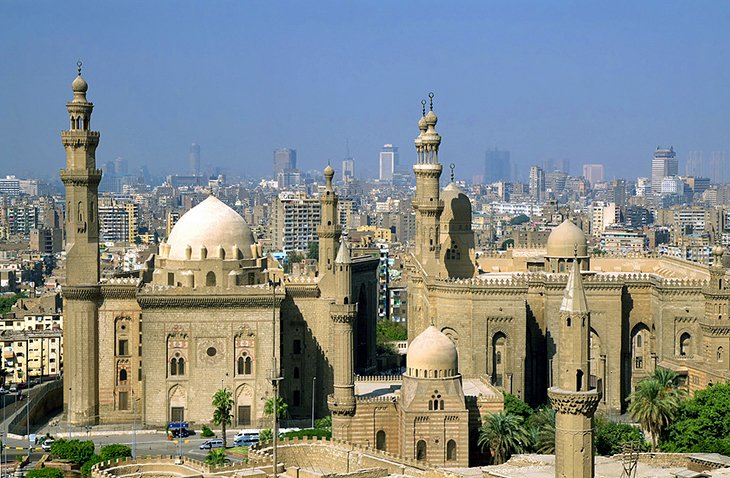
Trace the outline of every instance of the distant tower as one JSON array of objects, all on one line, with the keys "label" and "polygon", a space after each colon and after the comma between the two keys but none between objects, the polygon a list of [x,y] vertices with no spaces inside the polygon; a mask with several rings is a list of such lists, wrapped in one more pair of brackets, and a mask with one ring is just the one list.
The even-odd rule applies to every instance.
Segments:
[{"label": "distant tower", "polygon": [[587,304],[580,271],[579,262],[576,256],[569,276],[560,310],[558,337],[558,385],[548,389],[548,395],[551,405],[556,411],[555,448],[555,469],[557,478],[592,478],[594,474],[593,417],[601,396],[598,390],[590,389],[589,382],[590,373],[589,362],[590,313]]},{"label": "distant tower", "polygon": [[81,75],[81,62],[78,62],[78,75],[72,84],[74,99],[66,105],[70,116],[70,129],[61,133],[62,141],[66,151],[66,168],[61,170],[60,175],[66,191],[66,285],[63,289],[65,322],[64,327],[64,401],[69,422],[74,425],[95,424],[98,418],[98,334],[99,263],[98,187],[102,173],[96,168],[95,153],[100,137],[99,133],[90,130],[90,118],[94,105],[86,100],[88,85]]},{"label": "distant tower", "polygon": [[280,148],[273,151],[273,166],[274,178],[277,179],[281,173],[284,173],[296,169],[296,150],[287,148]]},{"label": "distant tower", "polygon": [[440,217],[444,207],[443,203],[440,199],[440,189],[439,182],[442,171],[442,167],[438,159],[438,152],[441,140],[441,136],[434,130],[438,120],[433,110],[433,94],[431,93],[430,111],[425,114],[425,99],[423,115],[418,124],[420,133],[415,142],[417,153],[417,163],[413,167],[416,179],[416,193],[412,203],[416,213],[416,225],[415,256],[428,275],[437,276],[439,269],[440,243],[439,236]]},{"label": "distant tower", "polygon": [[335,280],[335,302],[330,306],[332,343],[335,353],[333,369],[334,373],[334,393],[328,397],[328,405],[332,415],[332,429],[336,436],[344,440],[351,440],[351,418],[355,413],[356,405],[354,391],[354,361],[355,353],[354,346],[353,325],[357,315],[357,305],[352,303],[352,261],[350,251],[344,238],[341,238],[334,266]]},{"label": "distant tower", "polygon": [[339,222],[338,209],[338,201],[333,186],[332,182],[334,175],[334,169],[328,165],[324,170],[324,174],[326,182],[325,189],[320,197],[321,208],[320,213],[320,224],[317,230],[317,234],[319,239],[319,274],[323,275],[328,272],[332,271],[333,264],[335,259],[336,251],[342,232]]},{"label": "distant tower", "polygon": [[651,175],[651,188],[653,193],[658,194],[661,190],[661,183],[665,176],[678,176],[678,162],[676,158],[676,154],[672,146],[668,149],[662,148],[658,146],[652,158]]},{"label": "distant tower", "polygon": [[190,147],[189,159],[190,169],[190,175],[195,176],[200,176],[200,146],[196,143],[192,143]]},{"label": "distant tower", "polygon": [[384,181],[392,181],[394,172],[398,171],[399,158],[398,147],[396,147],[391,144],[385,144],[382,149],[379,155],[379,180]]}]

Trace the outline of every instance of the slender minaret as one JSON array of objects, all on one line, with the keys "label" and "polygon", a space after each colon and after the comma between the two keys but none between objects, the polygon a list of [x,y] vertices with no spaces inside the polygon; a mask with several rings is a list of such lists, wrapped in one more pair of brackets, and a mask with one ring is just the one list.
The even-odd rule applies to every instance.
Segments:
[{"label": "slender minaret", "polygon": [[590,371],[589,364],[590,313],[587,304],[577,257],[569,276],[560,310],[558,338],[558,381],[556,386],[549,389],[548,394],[552,406],[556,411],[555,450],[555,476],[561,478],[592,478],[594,474],[593,443],[593,416],[601,396],[597,389],[590,389],[589,384]]},{"label": "slender minaret", "polygon": [[337,205],[338,201],[333,186],[332,182],[334,175],[334,170],[329,164],[324,170],[324,174],[326,181],[325,189],[320,198],[321,205],[320,224],[317,230],[319,241],[319,259],[318,263],[320,276],[332,271],[333,264],[335,259],[337,245],[342,233],[339,221]]},{"label": "slender minaret", "polygon": [[63,289],[64,308],[64,399],[69,423],[73,425],[94,424],[98,419],[98,332],[99,258],[98,187],[102,174],[96,167],[95,154],[100,135],[89,128],[93,104],[86,100],[87,83],[81,75],[81,62],[78,62],[78,75],[72,83],[73,100],[67,104],[70,120],[70,129],[62,132],[62,142],[66,151],[66,168],[59,173],[66,191],[66,285]]},{"label": "slender minaret", "polygon": [[423,115],[419,123],[420,134],[415,141],[417,153],[417,163],[413,167],[416,179],[416,194],[413,202],[413,206],[416,212],[416,247],[415,256],[428,275],[437,276],[439,271],[440,242],[439,237],[440,216],[443,210],[443,203],[440,199],[440,187],[439,183],[442,167],[438,160],[438,154],[441,138],[435,129],[438,120],[436,115],[433,111],[433,93],[430,93],[430,111],[425,113],[425,99],[423,103]]},{"label": "slender minaret", "polygon": [[335,302],[330,306],[330,313],[332,321],[332,343],[334,350],[334,393],[328,397],[329,408],[332,413],[334,437],[339,439],[350,440],[350,419],[355,412],[354,377],[354,346],[353,327],[357,314],[357,305],[352,303],[352,261],[349,248],[344,237],[340,241],[339,250],[334,265],[335,270],[336,294]]}]

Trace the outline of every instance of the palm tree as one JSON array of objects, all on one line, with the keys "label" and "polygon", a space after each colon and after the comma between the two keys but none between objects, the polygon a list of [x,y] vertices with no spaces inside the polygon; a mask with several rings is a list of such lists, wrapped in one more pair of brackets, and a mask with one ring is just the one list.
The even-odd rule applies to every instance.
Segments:
[{"label": "palm tree", "polygon": [[231,424],[233,403],[231,391],[226,388],[218,389],[213,397],[212,404],[214,408],[213,421],[214,425],[220,425],[222,429],[223,448],[227,448],[226,431],[226,427]]},{"label": "palm tree", "polygon": [[630,402],[628,410],[632,418],[637,421],[651,436],[652,451],[656,451],[657,441],[662,432],[674,417],[679,407],[681,394],[674,388],[670,387],[656,378],[651,377],[638,382],[636,389],[629,397]]},{"label": "palm tree", "polygon": [[220,466],[224,465],[229,462],[224,449],[212,449],[208,454],[205,459],[205,463],[212,466]]},{"label": "palm tree", "polygon": [[686,390],[679,388],[679,375],[673,370],[661,367],[657,367],[651,377],[659,382],[664,388],[666,390],[673,393],[679,397],[677,398],[684,398],[687,394]]},{"label": "palm tree", "polygon": [[523,425],[523,421],[522,417],[502,412],[496,412],[488,415],[480,430],[479,438],[477,444],[483,450],[487,445],[494,458],[494,463],[499,464],[503,463],[509,459],[512,453],[523,451],[530,441],[529,434]]},{"label": "palm tree", "polygon": [[[277,419],[282,419],[287,415],[288,411],[288,404],[284,401],[282,397],[277,397]],[[265,403],[264,412],[265,416],[273,416],[274,405],[273,398],[268,398]]]},{"label": "palm tree", "polygon": [[554,409],[546,406],[541,408],[529,418],[530,432],[532,436],[532,443],[536,452],[546,454],[553,454],[555,450],[555,424],[556,414]]}]

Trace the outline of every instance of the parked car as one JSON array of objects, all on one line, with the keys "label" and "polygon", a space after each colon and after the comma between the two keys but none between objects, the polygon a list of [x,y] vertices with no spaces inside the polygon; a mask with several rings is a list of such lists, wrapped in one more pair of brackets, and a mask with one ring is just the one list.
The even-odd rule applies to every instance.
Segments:
[{"label": "parked car", "polygon": [[219,438],[213,438],[215,439],[211,439],[207,440],[201,444],[199,448],[201,449],[205,449],[222,448],[223,446],[223,440]]},{"label": "parked car", "polygon": [[10,387],[9,392],[12,393],[16,393],[18,390],[18,388],[14,385]]},{"label": "parked car", "polygon": [[0,387],[0,394],[5,394],[9,393],[8,390],[3,387]]},{"label": "parked car", "polygon": [[179,428],[181,429],[172,429],[170,432],[171,436],[175,438],[184,437],[182,438],[187,437],[191,435],[191,433],[188,429],[184,428]]},{"label": "parked car", "polygon": [[51,446],[55,440],[51,438],[47,438],[49,439],[45,439],[42,444],[41,447],[45,452],[50,452],[51,450]]},{"label": "parked car", "polygon": [[250,446],[259,443],[259,430],[244,430],[237,433],[234,438],[234,446]]}]

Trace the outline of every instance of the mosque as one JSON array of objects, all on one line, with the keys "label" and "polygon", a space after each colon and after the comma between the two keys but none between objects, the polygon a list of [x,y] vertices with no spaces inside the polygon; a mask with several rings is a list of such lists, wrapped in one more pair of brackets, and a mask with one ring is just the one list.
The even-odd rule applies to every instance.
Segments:
[{"label": "mosque", "polygon": [[[327,414],[326,396],[332,392],[334,361],[348,360],[350,374],[372,370],[375,364],[375,323],[377,311],[378,258],[347,256],[347,266],[334,271],[341,235],[331,166],[325,169],[326,186],[321,196],[321,224],[319,228],[319,274],[298,279],[284,275],[275,260],[266,257],[243,218],[212,195],[182,216],[158,251],[147,260],[141,277],[101,280],[99,270],[99,233],[97,191],[102,172],[96,169],[95,154],[100,134],[90,129],[93,106],[86,97],[88,87],[80,69],[72,84],[73,100],[67,104],[71,127],[61,135],[67,158],[61,177],[66,188],[66,284],[63,290],[65,315],[64,402],[71,425],[140,421],[153,427],[183,421],[193,424],[209,423],[213,412],[211,398],[223,386],[234,392],[233,427],[265,427],[264,402],[272,393],[272,378],[277,380],[280,395],[288,404],[291,417],[310,417],[313,400],[319,415]],[[353,355],[338,345],[342,326],[359,352]]]}]

